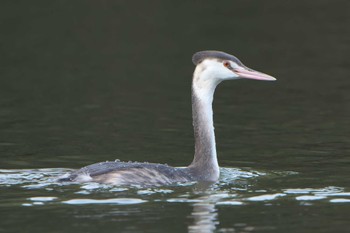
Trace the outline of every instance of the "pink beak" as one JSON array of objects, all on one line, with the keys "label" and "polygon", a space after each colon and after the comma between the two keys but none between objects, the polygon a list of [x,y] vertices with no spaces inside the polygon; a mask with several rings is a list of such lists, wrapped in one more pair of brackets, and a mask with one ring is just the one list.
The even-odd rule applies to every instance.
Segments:
[{"label": "pink beak", "polygon": [[258,80],[270,81],[274,81],[277,79],[271,76],[254,70],[247,68],[240,68],[242,67],[234,69],[232,70],[241,78],[253,79]]}]

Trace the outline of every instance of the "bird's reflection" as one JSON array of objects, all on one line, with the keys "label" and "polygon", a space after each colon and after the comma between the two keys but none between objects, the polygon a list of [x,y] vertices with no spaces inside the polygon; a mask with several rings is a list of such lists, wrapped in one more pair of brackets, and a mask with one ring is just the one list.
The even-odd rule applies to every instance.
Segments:
[{"label": "bird's reflection", "polygon": [[214,232],[215,229],[219,222],[217,220],[217,210],[214,203],[208,201],[207,203],[204,199],[204,201],[199,203],[195,203],[193,206],[193,210],[191,214],[191,218],[195,219],[194,220],[193,224],[188,227],[188,232],[193,233],[209,233]]},{"label": "bird's reflection", "polygon": [[217,200],[213,195],[207,194],[207,190],[208,192],[213,183],[201,182],[195,186],[195,192],[199,192],[205,194],[199,198],[201,201],[193,204],[193,210],[191,213],[190,218],[194,219],[193,224],[188,226],[188,232],[193,233],[209,233],[214,232],[218,223],[218,216],[217,209],[215,205]]}]

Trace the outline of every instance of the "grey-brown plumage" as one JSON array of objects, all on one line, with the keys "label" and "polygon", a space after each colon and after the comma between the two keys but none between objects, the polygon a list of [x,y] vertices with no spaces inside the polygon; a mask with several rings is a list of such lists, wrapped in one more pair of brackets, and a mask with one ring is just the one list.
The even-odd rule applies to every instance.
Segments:
[{"label": "grey-brown plumage", "polygon": [[106,183],[118,185],[131,185],[154,186],[168,185],[179,182],[184,182],[195,181],[188,170],[184,168],[176,168],[161,164],[130,162],[115,162],[103,162],[90,165],[82,168],[70,174],[69,177],[60,178],[59,181],[92,181],[102,183]]}]

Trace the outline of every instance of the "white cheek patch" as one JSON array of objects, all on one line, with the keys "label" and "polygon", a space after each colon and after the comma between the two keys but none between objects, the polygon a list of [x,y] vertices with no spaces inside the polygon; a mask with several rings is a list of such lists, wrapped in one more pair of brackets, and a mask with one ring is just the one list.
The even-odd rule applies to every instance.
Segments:
[{"label": "white cheek patch", "polygon": [[[215,87],[221,82],[225,80],[239,79],[238,75],[229,68],[224,65],[224,61],[220,61],[215,59],[207,59],[209,60],[205,60],[197,66],[195,70],[194,77],[195,77],[194,82],[199,86],[207,88],[207,89],[212,88],[211,84]],[[233,69],[234,69],[239,66],[235,63],[231,61],[228,61]],[[206,86],[204,86],[204,83],[211,83]]]},{"label": "white cheek patch", "polygon": [[227,69],[221,64],[223,63],[216,61],[218,60],[205,60],[196,67],[193,78],[193,83],[197,89],[208,90],[209,92],[213,91],[218,84],[223,80],[220,79],[221,73]]}]

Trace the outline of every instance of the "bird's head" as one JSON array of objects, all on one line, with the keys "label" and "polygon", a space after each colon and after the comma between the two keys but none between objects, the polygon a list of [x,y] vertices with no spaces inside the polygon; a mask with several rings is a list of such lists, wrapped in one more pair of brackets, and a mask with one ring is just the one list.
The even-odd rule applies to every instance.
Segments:
[{"label": "bird's head", "polygon": [[271,76],[254,70],[247,67],[238,59],[234,56],[220,51],[202,51],[194,54],[192,58],[193,63],[196,65],[196,68],[194,77],[198,79],[197,81],[203,83],[212,83],[217,84],[224,80],[245,79],[251,79],[269,81],[275,81],[276,79]]}]

